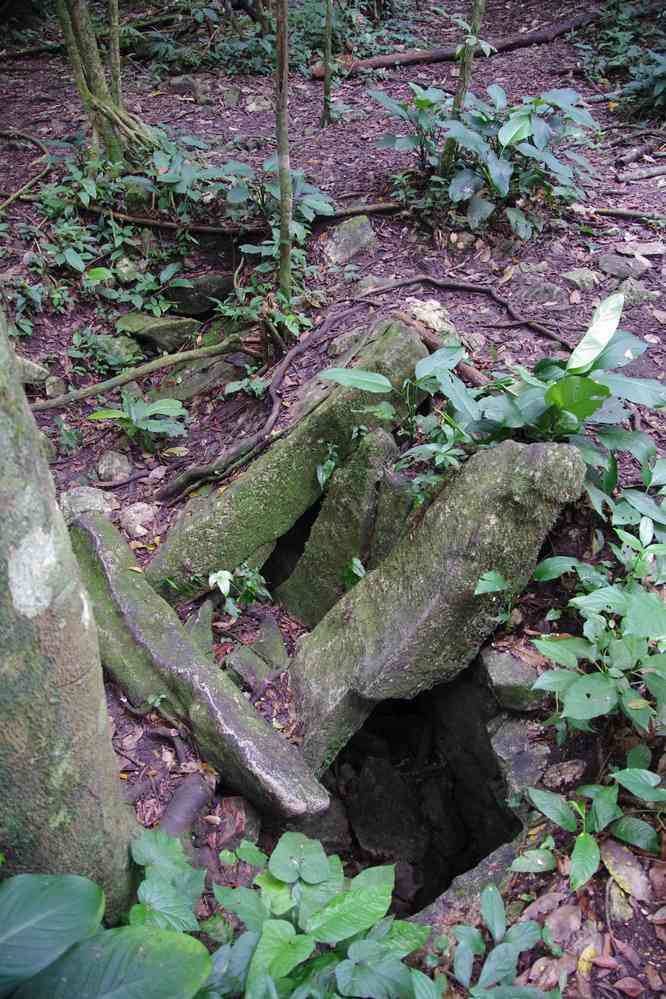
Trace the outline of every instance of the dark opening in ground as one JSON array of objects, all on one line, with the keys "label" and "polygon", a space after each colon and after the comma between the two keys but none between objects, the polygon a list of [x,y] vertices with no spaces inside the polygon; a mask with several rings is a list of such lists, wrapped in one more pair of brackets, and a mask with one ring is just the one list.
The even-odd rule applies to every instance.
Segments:
[{"label": "dark opening in ground", "polygon": [[290,577],[303,553],[312,528],[320,512],[322,500],[320,499],[302,515],[292,527],[279,539],[273,552],[261,570],[271,593]]},{"label": "dark opening in ground", "polygon": [[411,701],[392,700],[379,704],[360,731],[350,741],[325,776],[326,786],[341,800],[351,827],[354,857],[365,866],[383,862],[396,864],[396,908],[403,913],[417,912],[446,890],[454,877],[470,869],[520,830],[520,822],[506,804],[506,787],[485,726],[494,711],[484,687],[477,682],[472,669],[453,682],[436,688]]}]

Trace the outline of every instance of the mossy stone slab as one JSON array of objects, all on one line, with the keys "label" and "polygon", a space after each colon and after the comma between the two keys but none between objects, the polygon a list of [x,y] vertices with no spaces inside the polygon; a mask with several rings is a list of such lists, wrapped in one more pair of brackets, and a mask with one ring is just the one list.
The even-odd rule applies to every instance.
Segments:
[{"label": "mossy stone slab", "polygon": [[192,639],[170,606],[153,591],[120,534],[103,516],[93,514],[80,517],[71,529],[72,544],[93,606],[103,665],[137,706],[160,695],[166,708],[189,727],[203,757],[218,770],[225,785],[241,792],[262,811],[276,813],[284,817],[323,813],[329,805],[329,795],[313,776],[298,750],[281,737],[254,709],[232,681]]}]

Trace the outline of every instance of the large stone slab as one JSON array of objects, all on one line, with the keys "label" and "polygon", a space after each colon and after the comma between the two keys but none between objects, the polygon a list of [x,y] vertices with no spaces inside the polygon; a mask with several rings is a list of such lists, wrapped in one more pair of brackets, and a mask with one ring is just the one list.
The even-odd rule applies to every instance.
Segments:
[{"label": "large stone slab", "polygon": [[586,469],[576,449],[567,445],[506,443],[472,457],[436,498],[417,527],[412,529],[378,567],[367,575],[333,607],[301,645],[290,669],[296,706],[305,726],[304,754],[315,770],[324,770],[378,702],[388,698],[411,698],[437,684],[449,681],[471,662],[485,639],[496,628],[501,599],[497,594],[473,595],[481,574],[493,570],[501,572],[517,594],[524,588],[532,574],[540,548],[563,504],[579,498]]},{"label": "large stone slab", "polygon": [[136,706],[157,697],[168,711],[189,726],[203,757],[219,770],[225,785],[240,791],[262,810],[290,817],[319,814],[328,808],[329,795],[315,779],[298,750],[287,742],[258,714],[228,676],[198,646],[168,604],[154,592],[119,533],[101,514],[88,514],[78,519],[71,529],[72,543],[93,607],[103,664]]},{"label": "large stone slab", "polygon": [[344,573],[353,558],[367,559],[376,515],[378,488],[387,464],[398,457],[398,449],[392,437],[383,430],[376,430],[364,438],[346,464],[334,473],[320,511],[308,538],[303,555],[288,580],[277,589],[275,595],[282,605],[309,627],[314,627],[344,593]]},{"label": "large stone slab", "polygon": [[[275,443],[262,455],[231,485],[190,501],[146,570],[148,580],[168,600],[176,600],[196,576],[207,580],[210,573],[222,569],[233,570],[263,545],[274,544],[322,495],[315,468],[325,460],[330,444],[336,447],[342,460],[353,450],[352,431],[360,419],[373,430],[378,424],[369,413],[359,417],[358,409],[377,403],[377,396],[340,386],[315,391],[307,391],[311,403],[289,434]],[[411,374],[418,360],[427,354],[415,329],[400,322],[384,322],[376,325],[367,342],[357,355],[356,366],[385,374],[397,390]],[[400,398],[394,392],[393,404],[400,414]]]}]

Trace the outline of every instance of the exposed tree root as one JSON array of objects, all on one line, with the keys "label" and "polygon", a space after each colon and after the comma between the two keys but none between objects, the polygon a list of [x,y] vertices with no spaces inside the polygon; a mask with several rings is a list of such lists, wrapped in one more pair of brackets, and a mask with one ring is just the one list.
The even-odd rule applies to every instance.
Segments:
[{"label": "exposed tree root", "polygon": [[178,785],[170,801],[166,807],[159,825],[160,829],[174,837],[181,837],[190,832],[193,824],[199,813],[208,806],[212,796],[212,788],[201,774],[197,773],[188,777]]},{"label": "exposed tree root", "polygon": [[177,222],[128,214],[98,205],[92,204],[88,206],[77,205],[78,210],[109,216],[122,221],[141,226],[169,230],[195,232],[203,234],[220,235],[231,238],[246,234],[261,233],[267,232],[270,228],[268,224],[216,226],[195,223]]},{"label": "exposed tree root", "polygon": [[[349,76],[365,69],[382,68],[394,66],[455,61],[458,57],[457,46],[435,48],[430,50],[416,49],[358,60],[343,68]],[[505,52],[538,44],[548,43],[561,35],[590,23],[597,19],[602,13],[598,11],[584,13],[531,32],[519,33],[490,42],[498,52]],[[315,79],[323,79],[324,73],[323,66],[317,65],[311,73]]]},{"label": "exposed tree root", "polygon": [[31,406],[33,412],[61,408],[75,402],[106,392],[143,377],[155,371],[187,361],[192,361],[225,353],[239,346],[240,340],[238,336],[234,335],[226,338],[222,343],[175,354],[165,355],[99,383],[47,400],[36,403]]},{"label": "exposed tree root", "polygon": [[[0,213],[16,200],[21,198],[27,190],[50,172],[51,166],[47,165],[38,173],[14,192],[7,197],[0,205]],[[44,156],[48,156],[48,149],[40,140],[26,133],[18,131],[0,131],[0,137],[8,139],[17,139],[34,144],[41,150],[43,155],[35,162],[39,162]]]},{"label": "exposed tree root", "polygon": [[[547,327],[536,321],[522,316],[511,304],[508,300],[499,295],[491,285],[477,284],[455,279],[439,279],[424,273],[420,273],[411,277],[389,282],[375,287],[368,291],[366,295],[374,297],[385,292],[395,290],[415,284],[430,284],[436,287],[447,290],[455,290],[477,294],[484,294],[488,296],[497,304],[506,310],[515,322],[532,329],[540,335],[546,337],[566,349],[570,349],[570,345]],[[366,296],[359,295],[357,301],[363,300]]]},{"label": "exposed tree root", "polygon": [[181,737],[179,729],[162,726],[158,726],[146,730],[146,734],[166,739],[172,742],[175,750],[178,764],[181,766],[187,761],[187,752],[185,744]]},{"label": "exposed tree root", "polygon": [[623,182],[637,181],[654,177],[666,175],[666,166],[649,166],[651,167],[640,168],[628,173],[618,175],[618,181]]}]

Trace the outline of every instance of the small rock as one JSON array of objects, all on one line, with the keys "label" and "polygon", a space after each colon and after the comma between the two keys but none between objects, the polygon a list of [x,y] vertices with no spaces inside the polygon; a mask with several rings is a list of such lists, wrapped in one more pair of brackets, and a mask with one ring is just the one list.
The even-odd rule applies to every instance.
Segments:
[{"label": "small rock", "polygon": [[271,111],[273,107],[271,99],[265,96],[257,95],[248,100],[245,105],[245,110],[248,112],[264,112]]},{"label": "small rock", "polygon": [[132,312],[121,317],[116,324],[118,330],[149,341],[159,351],[170,353],[175,352],[190,340],[199,328],[201,324],[194,319],[170,317],[171,316],[157,318],[138,312]]},{"label": "small rock", "polygon": [[127,456],[121,452],[110,450],[101,456],[97,464],[97,471],[99,478],[103,481],[113,482],[123,480],[130,476],[132,466]]},{"label": "small rock", "polygon": [[509,794],[522,794],[526,788],[538,783],[547,765],[550,751],[547,744],[529,739],[526,731],[525,720],[520,718],[505,718],[491,740],[492,746],[504,772]]},{"label": "small rock", "polygon": [[93,487],[79,486],[71,489],[61,495],[59,500],[64,519],[67,524],[71,523],[81,514],[87,512],[99,512],[106,515],[119,508],[120,504],[116,497]]},{"label": "small rock", "polygon": [[151,524],[156,516],[157,510],[154,505],[141,502],[137,502],[123,509],[120,515],[120,523],[122,527],[130,537],[135,538],[145,537],[149,533],[146,526]]},{"label": "small rock", "polygon": [[553,791],[559,791],[564,788],[572,786],[580,782],[586,769],[586,764],[584,760],[573,759],[561,762],[548,767],[543,776],[542,781],[543,785]]},{"label": "small rock", "polygon": [[650,290],[641,282],[630,276],[620,283],[617,290],[623,293],[625,298],[624,305],[625,308],[633,308],[639,306],[648,301],[654,301],[660,298],[660,292]]},{"label": "small rock", "polygon": [[60,377],[51,375],[47,377],[45,384],[45,390],[48,398],[56,398],[66,393],[67,389],[66,382]]},{"label": "small rock", "polygon": [[241,96],[241,91],[239,87],[229,86],[231,87],[226,87],[221,91],[220,96],[223,104],[227,107],[235,107],[239,105]]},{"label": "small rock", "polygon": [[499,705],[505,710],[521,712],[538,710],[547,705],[548,695],[542,691],[533,691],[532,687],[538,676],[534,666],[509,652],[502,652],[490,646],[481,650],[481,660],[487,672],[489,681]]},{"label": "small rock", "polygon": [[666,251],[666,244],[659,241],[654,241],[650,242],[628,242],[615,245],[615,250],[620,254],[632,256],[641,256],[645,257],[665,255]]},{"label": "small rock", "polygon": [[214,607],[213,599],[208,598],[200,606],[187,620],[185,627],[193,641],[207,654],[211,654],[213,650],[213,637],[212,626]]},{"label": "small rock", "polygon": [[255,653],[249,646],[239,645],[226,655],[225,664],[226,670],[238,685],[252,691],[256,691],[260,683],[268,679],[271,671],[269,664],[260,656]]},{"label": "small rock", "polygon": [[565,289],[543,278],[540,272],[535,269],[540,265],[536,265],[531,271],[521,271],[515,278],[513,284],[520,301],[537,306],[543,307],[547,306],[551,309],[560,311],[569,308],[569,296]]},{"label": "small rock", "polygon": [[116,276],[121,284],[125,285],[136,281],[139,276],[139,270],[134,261],[127,257],[123,257],[115,262],[114,269]]},{"label": "small rock", "polygon": [[261,829],[261,820],[257,810],[242,796],[230,796],[223,799],[220,807],[222,822],[218,832],[218,844],[223,849],[234,851],[244,839],[257,843]]},{"label": "small rock", "polygon": [[456,326],[451,322],[447,309],[435,299],[424,300],[413,298],[407,298],[405,303],[411,315],[430,329],[437,333],[455,336],[457,335]]},{"label": "small rock", "polygon": [[29,359],[16,354],[16,359],[18,367],[20,380],[24,384],[34,384],[45,381],[49,378],[49,373],[48,368]]},{"label": "small rock", "polygon": [[331,230],[325,248],[325,254],[330,262],[337,265],[343,265],[364,250],[374,247],[376,241],[371,223],[367,215],[360,215],[343,222]]},{"label": "small rock", "polygon": [[451,233],[449,239],[449,250],[460,255],[470,252],[474,246],[476,238],[472,233],[464,231],[463,232]]},{"label": "small rock", "polygon": [[605,274],[622,279],[631,277],[638,278],[649,269],[650,265],[646,260],[632,259],[627,258],[615,253],[602,254],[598,259],[598,264],[600,268]]},{"label": "small rock", "polygon": [[174,310],[177,314],[187,316],[198,316],[211,312],[214,307],[213,299],[223,300],[233,289],[233,274],[229,272],[213,271],[195,276],[189,275],[190,287],[167,288],[168,299],[174,304]]},{"label": "small rock", "polygon": [[97,343],[109,356],[115,358],[122,366],[129,366],[135,363],[142,358],[142,354],[136,343],[129,337],[121,335],[103,334],[97,335]]},{"label": "small rock", "polygon": [[601,281],[601,277],[597,272],[587,268],[575,268],[562,274],[563,279],[578,289],[582,291],[592,290]]},{"label": "small rock", "polygon": [[176,94],[189,95],[193,96],[195,100],[199,105],[207,102],[207,95],[200,81],[191,76],[185,75],[172,78],[169,82],[169,89]]},{"label": "small rock", "polygon": [[273,670],[286,669],[289,663],[289,658],[281,632],[275,619],[271,615],[267,615],[260,621],[258,637],[251,642],[252,651],[263,658]]}]

